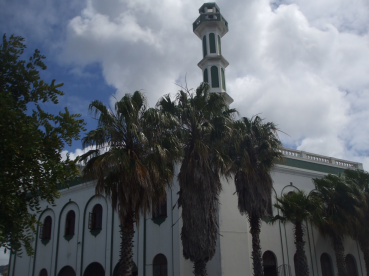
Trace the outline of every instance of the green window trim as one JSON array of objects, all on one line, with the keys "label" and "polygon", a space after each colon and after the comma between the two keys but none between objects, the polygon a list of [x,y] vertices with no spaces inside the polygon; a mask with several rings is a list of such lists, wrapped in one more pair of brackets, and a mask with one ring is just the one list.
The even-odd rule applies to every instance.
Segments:
[{"label": "green window trim", "polygon": [[203,38],[203,57],[207,56],[207,48],[206,39],[206,35],[204,35]]},{"label": "green window trim", "polygon": [[211,75],[212,87],[214,88],[218,88],[219,86],[219,78],[218,67],[216,66],[212,66],[211,69]]},{"label": "green window trim", "polygon": [[221,46],[221,40],[219,34],[218,37],[218,43],[219,55],[222,55]]},{"label": "green window trim", "polygon": [[209,36],[210,49],[210,53],[216,53],[215,35],[214,33],[210,33]]},{"label": "green window trim", "polygon": [[208,76],[208,71],[206,68],[204,71],[203,81],[207,83],[209,83]]},{"label": "green window trim", "polygon": [[222,87],[225,92],[226,90],[225,75],[224,69],[222,68],[221,68],[222,82]]}]

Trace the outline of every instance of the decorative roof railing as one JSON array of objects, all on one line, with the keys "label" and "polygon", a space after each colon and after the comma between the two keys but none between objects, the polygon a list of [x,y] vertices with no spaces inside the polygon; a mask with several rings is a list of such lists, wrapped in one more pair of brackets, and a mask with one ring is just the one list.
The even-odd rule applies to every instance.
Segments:
[{"label": "decorative roof railing", "polygon": [[287,157],[299,159],[306,159],[306,161],[311,161],[315,162],[328,164],[346,168],[354,168],[363,169],[362,163],[353,162],[325,156],[306,152],[292,149],[285,148],[281,148],[280,150],[285,157]]},{"label": "decorative roof railing", "polygon": [[203,22],[208,21],[218,21],[222,22],[228,31],[228,23],[220,13],[204,13],[206,14],[201,14],[195,21],[193,24],[193,31],[195,31],[198,26]]}]

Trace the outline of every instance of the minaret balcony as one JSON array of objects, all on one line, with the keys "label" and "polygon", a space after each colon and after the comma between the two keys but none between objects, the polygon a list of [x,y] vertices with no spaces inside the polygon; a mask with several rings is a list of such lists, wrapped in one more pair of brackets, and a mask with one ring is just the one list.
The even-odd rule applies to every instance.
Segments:
[{"label": "minaret balcony", "polygon": [[229,63],[222,55],[214,54],[210,54],[206,56],[198,63],[198,67],[201,69],[207,64],[215,64],[213,65],[219,64],[224,68],[226,68],[229,64]]},{"label": "minaret balcony", "polygon": [[200,14],[200,15],[193,24],[193,31],[201,40],[201,32],[203,28],[203,27],[211,25],[216,25],[221,31],[220,35],[223,36],[228,32],[228,23],[220,13],[216,13],[208,13]]}]

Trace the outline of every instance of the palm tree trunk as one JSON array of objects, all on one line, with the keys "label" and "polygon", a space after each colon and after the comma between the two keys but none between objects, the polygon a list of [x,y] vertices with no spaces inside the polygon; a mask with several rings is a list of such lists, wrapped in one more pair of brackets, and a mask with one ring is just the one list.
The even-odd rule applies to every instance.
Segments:
[{"label": "palm tree trunk", "polygon": [[260,219],[258,216],[254,215],[249,215],[250,233],[252,236],[252,252],[253,268],[254,276],[263,276],[264,272],[262,262],[262,257],[260,243]]},{"label": "palm tree trunk", "polygon": [[208,263],[202,260],[198,261],[197,260],[194,264],[194,272],[195,276],[205,276],[209,274],[207,274],[206,265]]},{"label": "palm tree trunk", "polygon": [[124,217],[123,222],[120,229],[121,240],[120,251],[120,258],[119,263],[120,267],[120,271],[119,276],[132,276],[133,258],[133,240],[135,231],[134,230],[134,213],[130,212]]},{"label": "palm tree trunk", "polygon": [[346,267],[344,249],[343,242],[343,238],[335,235],[333,237],[333,247],[335,252],[337,269],[338,269],[338,276],[347,276],[347,271]]},{"label": "palm tree trunk", "polygon": [[364,239],[360,239],[358,240],[361,251],[363,252],[365,265],[366,269],[366,275],[369,276],[369,242],[368,242],[366,237],[362,238]]},{"label": "palm tree trunk", "polygon": [[304,233],[301,222],[296,222],[294,229],[295,238],[296,252],[296,260],[295,264],[296,268],[296,276],[308,276],[309,274],[309,270],[308,266],[307,259],[304,248],[305,242],[303,238]]}]

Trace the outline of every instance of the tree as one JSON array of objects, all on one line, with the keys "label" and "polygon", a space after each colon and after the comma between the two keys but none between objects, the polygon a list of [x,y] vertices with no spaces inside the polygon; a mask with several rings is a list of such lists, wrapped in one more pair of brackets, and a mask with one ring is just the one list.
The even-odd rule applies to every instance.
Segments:
[{"label": "tree", "polygon": [[222,187],[220,177],[226,173],[226,169],[230,161],[226,154],[224,146],[229,139],[231,133],[232,116],[236,111],[228,107],[222,95],[215,93],[209,93],[209,85],[203,82],[193,94],[187,89],[179,91],[174,102],[167,94],[157,103],[160,109],[170,113],[177,118],[179,125],[177,136],[181,139],[183,156],[178,179],[180,189],[178,203],[182,210],[182,216],[183,226],[181,232],[181,236],[184,257],[194,263],[194,275],[199,276],[207,275],[206,264],[214,256],[218,237],[217,210],[218,197]]},{"label": "tree", "polygon": [[344,176],[340,175],[334,175],[330,174],[320,179],[317,178],[313,179],[316,189],[310,193],[312,197],[315,197],[322,202],[322,206],[320,214],[313,221],[323,236],[329,236],[332,240],[332,244],[335,252],[337,269],[338,269],[338,276],[347,276],[347,271],[345,262],[344,245],[343,246],[344,235],[353,235],[355,226],[359,223],[363,216],[363,210],[360,208],[363,200],[362,195],[355,184],[348,184]]},{"label": "tree", "polygon": [[303,222],[307,221],[315,217],[321,205],[319,200],[315,197],[310,198],[302,191],[294,191],[276,198],[277,202],[273,206],[281,211],[282,215],[274,216],[270,223],[274,223],[278,220],[284,222],[282,223],[290,222],[294,224],[294,231],[296,250],[296,261],[295,266],[296,276],[308,276],[309,272],[307,259],[304,248],[305,244],[304,237],[304,231]]},{"label": "tree", "polygon": [[238,208],[241,214],[247,214],[250,227],[250,232],[252,236],[252,255],[254,276],[259,276],[263,275],[263,269],[260,242],[260,227],[262,217],[266,214],[267,207],[271,199],[271,195],[273,182],[270,173],[271,170],[278,160],[282,160],[282,154],[279,150],[281,143],[277,134],[277,127],[271,122],[265,123],[258,115],[250,119],[246,118],[237,121],[234,126],[235,132],[233,145],[230,149],[230,155],[233,161],[230,171],[234,174],[234,181],[238,198]]},{"label": "tree", "polygon": [[4,33],[0,51],[0,167],[0,246],[10,249],[14,252],[18,252],[23,245],[30,256],[33,252],[31,245],[35,232],[36,214],[40,212],[39,201],[44,200],[54,205],[54,198],[59,197],[58,187],[66,185],[68,180],[72,179],[80,174],[75,160],[62,160],[61,153],[65,144],[71,145],[73,139],[79,139],[79,134],[85,124],[78,114],[70,114],[67,108],[56,116],[43,110],[39,104],[49,102],[58,104],[58,97],[65,94],[58,89],[64,84],[55,84],[55,79],[49,84],[41,80],[38,69],[45,70],[44,57],[37,49],[27,62],[19,59],[26,47],[23,38],[12,35],[8,40]]},{"label": "tree", "polygon": [[160,201],[165,194],[165,188],[171,183],[174,169],[174,163],[180,155],[178,140],[169,133],[175,125],[175,121],[171,116],[156,109],[147,109],[146,98],[137,90],[133,95],[127,94],[115,104],[115,112],[111,111],[102,102],[95,100],[90,104],[89,109],[98,120],[98,128],[89,132],[83,139],[83,147],[92,146],[96,148],[81,156],[81,160],[87,162],[83,172],[85,176],[96,178],[96,194],[104,194],[110,198],[113,209],[118,212],[121,228],[120,275],[131,275],[133,262],[133,251],[134,223],[138,224],[141,215],[149,213],[152,205]]},{"label": "tree", "polygon": [[364,220],[357,220],[359,223],[355,227],[355,231],[353,234],[353,238],[357,240],[359,244],[360,248],[363,253],[366,268],[367,276],[369,276],[369,239],[368,241],[369,233],[369,173],[359,169],[355,170],[349,169],[344,170],[344,175],[349,182],[349,183],[353,183],[358,186],[363,193],[363,200],[364,198],[363,206]]}]

